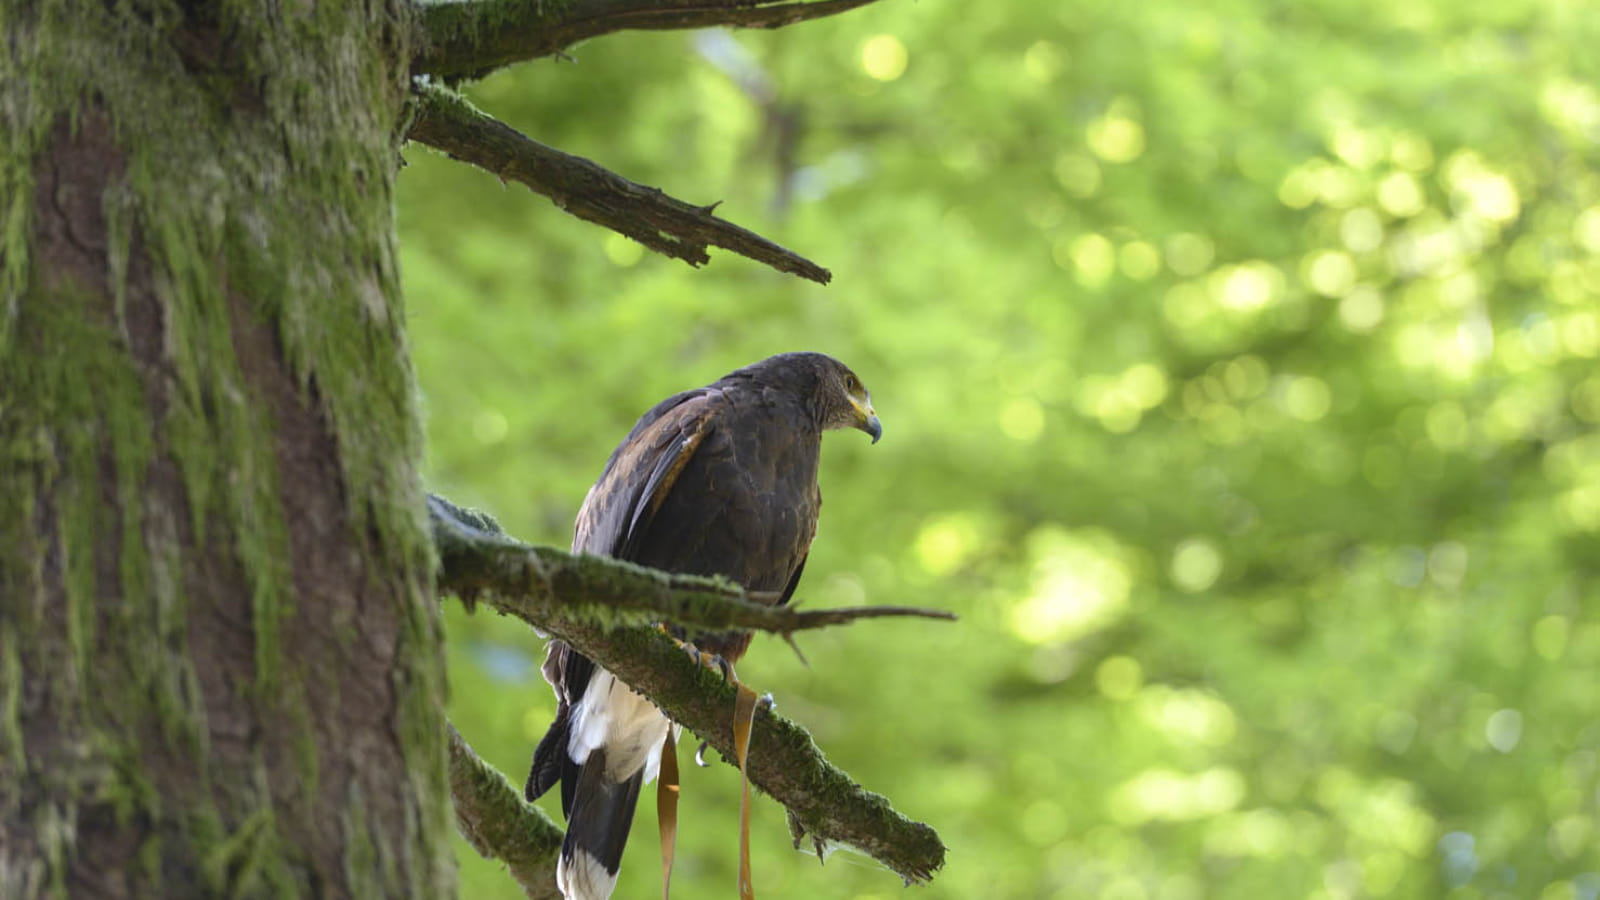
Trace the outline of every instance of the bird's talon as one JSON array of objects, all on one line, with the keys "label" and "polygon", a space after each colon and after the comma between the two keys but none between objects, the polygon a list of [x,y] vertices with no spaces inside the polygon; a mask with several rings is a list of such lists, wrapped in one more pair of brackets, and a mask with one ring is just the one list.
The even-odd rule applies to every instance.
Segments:
[{"label": "bird's talon", "polygon": [[707,668],[716,669],[722,676],[726,683],[738,683],[732,663],[720,654],[708,653],[702,650],[692,643],[675,637],[671,638],[686,653],[695,664]]},{"label": "bird's talon", "polygon": [[702,741],[699,745],[695,753],[694,759],[698,767],[704,768],[709,767],[710,763],[705,758],[705,754],[710,745],[708,741]]}]

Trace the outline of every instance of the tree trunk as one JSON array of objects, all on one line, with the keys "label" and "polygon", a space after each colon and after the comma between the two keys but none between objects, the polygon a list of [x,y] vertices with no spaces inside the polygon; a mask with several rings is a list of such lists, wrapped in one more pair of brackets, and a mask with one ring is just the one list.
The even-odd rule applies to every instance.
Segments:
[{"label": "tree trunk", "polygon": [[394,0],[342,3],[7,0],[0,9],[0,560],[0,897],[448,896],[453,890],[442,721],[442,660],[419,478],[420,434],[404,340],[391,203],[406,91],[408,5]]}]

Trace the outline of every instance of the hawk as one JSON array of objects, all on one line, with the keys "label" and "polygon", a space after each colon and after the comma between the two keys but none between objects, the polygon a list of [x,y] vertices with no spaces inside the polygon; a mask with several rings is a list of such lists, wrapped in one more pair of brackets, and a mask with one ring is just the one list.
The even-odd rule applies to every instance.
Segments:
[{"label": "hawk", "polygon": [[[876,443],[882,432],[867,389],[851,369],[825,354],[783,353],[737,370],[704,387],[671,396],[644,414],[612,454],[578,513],[572,551],[607,556],[675,573],[727,577],[749,591],[787,604],[802,574],[822,504],[817,478],[822,432],[842,428],[862,429]],[[525,794],[531,802],[559,782],[567,829],[557,866],[557,883],[567,900],[605,900],[613,891],[641,785],[656,778],[670,721],[649,701],[564,642],[552,640],[542,669],[558,700],[557,717],[535,751]],[[750,645],[749,632],[689,633],[673,631],[700,652],[734,663]]]}]

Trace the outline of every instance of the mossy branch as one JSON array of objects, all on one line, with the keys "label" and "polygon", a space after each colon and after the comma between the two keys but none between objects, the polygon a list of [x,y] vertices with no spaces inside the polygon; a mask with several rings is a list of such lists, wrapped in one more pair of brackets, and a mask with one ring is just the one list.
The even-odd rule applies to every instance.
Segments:
[{"label": "mossy branch", "polygon": [[554,878],[555,864],[563,838],[563,831],[540,810],[524,801],[521,795],[501,773],[479,758],[452,725],[447,725],[449,776],[456,821],[461,834],[484,857],[500,859],[531,900],[561,900]]},{"label": "mossy branch", "polygon": [[420,49],[413,61],[412,73],[435,75],[447,79],[478,78],[512,63],[557,54],[580,40],[626,30],[671,30],[726,26],[772,29],[848,11],[874,0],[819,0],[815,2],[774,3],[769,0],[575,0],[566,3],[547,0],[472,0],[468,2],[423,3],[419,8]]},{"label": "mossy branch", "polygon": [[420,81],[415,84],[416,114],[407,137],[485,170],[504,181],[516,181],[549,198],[565,212],[616,231],[661,254],[698,266],[709,263],[708,246],[718,246],[785,272],[824,284],[832,279],[829,270],[753,232],[713,215],[717,203],[698,207],[667,195],[660,189],[637,184],[589,160],[540,144],[472,106],[464,97],[442,85]]},{"label": "mossy branch", "polygon": [[[673,640],[652,626],[620,623],[674,618],[680,608],[690,613],[699,627],[762,627],[742,620],[745,607],[756,607],[741,598],[737,588],[721,582],[677,576],[592,557],[576,557],[511,541],[491,518],[430,496],[430,516],[441,559],[440,589],[479,599],[501,612],[523,618],[547,633],[566,641],[655,702],[668,715],[732,760],[735,688],[713,671],[692,661]],[[865,790],[827,760],[805,729],[765,708],[755,717],[748,767],[751,782],[787,808],[797,847],[802,836],[855,846],[911,882],[926,881],[943,865],[945,848],[933,828],[897,813],[886,798]],[[612,602],[623,595],[644,597],[654,612]],[[723,604],[740,611],[732,619],[715,619]],[[506,581],[490,574],[496,571],[516,576]],[[546,565],[547,560],[564,567],[559,573]]]},{"label": "mossy branch", "polygon": [[575,555],[552,547],[527,545],[505,536],[493,518],[457,506],[437,496],[428,497],[434,539],[443,563],[439,586],[471,604],[484,594],[497,609],[543,629],[547,619],[558,616],[586,618],[609,626],[646,625],[662,620],[702,630],[757,630],[782,635],[870,618],[913,617],[953,620],[955,616],[947,611],[895,606],[876,606],[810,610],[764,605],[730,581],[668,573],[602,557]]}]

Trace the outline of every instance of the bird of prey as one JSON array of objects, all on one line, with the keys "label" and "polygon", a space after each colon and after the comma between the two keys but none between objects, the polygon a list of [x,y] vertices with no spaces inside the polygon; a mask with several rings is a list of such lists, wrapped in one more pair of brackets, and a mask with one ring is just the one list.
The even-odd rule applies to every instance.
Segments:
[{"label": "bird of prey", "polygon": [[[866,388],[847,366],[822,353],[780,354],[735,371],[709,385],[669,397],[644,414],[612,454],[577,515],[573,552],[607,556],[676,573],[727,577],[749,591],[788,603],[800,578],[816,528],[821,501],[817,477],[823,431],[855,427],[878,441],[882,430]],[[535,751],[525,794],[531,802],[559,782],[567,829],[557,866],[557,882],[567,900],[605,900],[614,888],[640,787],[656,778],[670,723],[652,703],[564,642],[552,640],[542,669],[558,700],[557,717]],[[734,663],[752,640],[748,632],[686,633],[674,631],[700,652]]]}]

